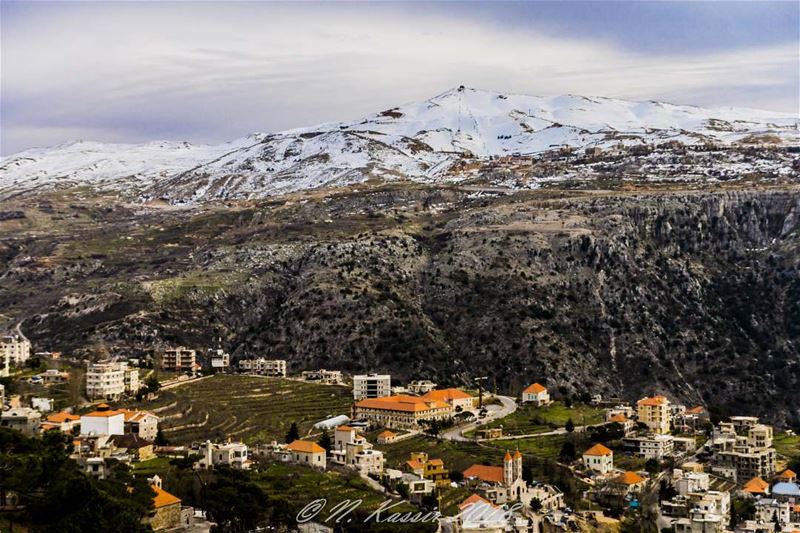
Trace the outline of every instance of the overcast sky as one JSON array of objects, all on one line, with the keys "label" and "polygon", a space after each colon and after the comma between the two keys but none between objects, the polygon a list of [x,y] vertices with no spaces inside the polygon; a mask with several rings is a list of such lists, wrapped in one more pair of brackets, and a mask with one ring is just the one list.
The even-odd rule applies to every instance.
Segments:
[{"label": "overcast sky", "polygon": [[460,84],[492,90],[545,95],[570,93],[646,100],[653,99],[705,106],[743,106],[797,113],[800,87],[800,9],[798,2],[684,2],[378,3],[120,3],[22,3],[3,0],[0,4],[0,150],[4,156],[27,148],[83,139],[116,142],[140,142],[158,139],[221,142],[257,131],[268,132],[329,121],[349,119],[411,101],[424,99]]}]

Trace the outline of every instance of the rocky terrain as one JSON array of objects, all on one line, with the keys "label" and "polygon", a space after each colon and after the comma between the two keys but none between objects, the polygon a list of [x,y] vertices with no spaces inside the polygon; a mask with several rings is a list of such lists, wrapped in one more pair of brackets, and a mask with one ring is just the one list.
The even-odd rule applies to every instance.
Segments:
[{"label": "rocky terrain", "polygon": [[433,378],[442,383],[467,383],[475,376],[488,375],[499,390],[514,393],[533,380],[545,382],[563,396],[588,392],[634,399],[645,393],[664,392],[686,403],[704,403],[718,412],[754,413],[778,424],[800,424],[800,406],[795,397],[800,384],[800,188],[792,182],[777,186],[736,182],[712,187],[630,185],[617,190],[545,188],[512,192],[466,185],[429,185],[399,181],[383,185],[306,191],[263,200],[182,208],[161,204],[126,203],[115,196],[88,196],[81,189],[18,197],[2,202],[0,221],[0,321],[10,326],[19,322],[38,350],[56,350],[83,357],[100,343],[118,355],[142,355],[165,343],[209,347],[219,337],[234,356],[261,355],[288,358],[291,371],[317,367],[390,371],[399,378]]}]

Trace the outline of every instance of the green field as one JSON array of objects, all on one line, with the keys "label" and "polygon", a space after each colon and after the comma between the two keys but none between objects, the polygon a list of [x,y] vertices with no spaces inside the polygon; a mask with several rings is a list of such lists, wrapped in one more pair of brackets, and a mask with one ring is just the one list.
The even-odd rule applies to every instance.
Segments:
[{"label": "green field", "polygon": [[583,404],[576,404],[569,408],[561,402],[555,402],[547,407],[537,407],[530,405],[521,405],[514,413],[481,427],[486,428],[494,428],[502,426],[504,435],[522,435],[546,432],[566,425],[567,421],[571,419],[576,426],[600,424],[604,421],[604,410]]},{"label": "green field", "polygon": [[[271,504],[285,509],[287,514],[294,516],[310,502],[322,499],[326,501],[324,508],[317,516],[317,521],[331,527],[336,525],[335,516],[331,517],[336,505],[348,500],[352,502],[363,500],[357,510],[343,517],[340,524],[351,524],[362,523],[365,518],[391,497],[374,490],[353,471],[342,472],[329,470],[324,472],[301,466],[281,463],[273,463],[258,471],[251,474],[251,479],[264,489]],[[403,524],[394,526],[378,524],[371,520],[369,530],[413,531],[427,532],[436,530],[436,524]],[[385,513],[383,517],[394,512],[418,512],[417,508],[404,501]]]},{"label": "green field", "polygon": [[313,424],[331,416],[349,413],[352,399],[349,389],[339,386],[323,385],[276,378],[219,374],[212,377],[160,392],[157,401],[139,403],[134,406],[155,412],[161,417],[164,435],[171,443],[180,444],[209,439],[218,440],[229,437],[244,440],[247,444],[263,443],[275,440],[282,442],[292,422],[297,422],[301,436],[309,433]]},{"label": "green field", "polygon": [[773,441],[773,445],[778,453],[792,460],[800,461],[800,436],[796,435],[791,436],[784,433],[775,434]]}]

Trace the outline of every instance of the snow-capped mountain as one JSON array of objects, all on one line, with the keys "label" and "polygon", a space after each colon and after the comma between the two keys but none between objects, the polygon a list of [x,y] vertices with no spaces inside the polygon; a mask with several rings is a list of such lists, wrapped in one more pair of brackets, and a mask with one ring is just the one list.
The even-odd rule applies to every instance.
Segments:
[{"label": "snow-capped mountain", "polygon": [[440,179],[456,161],[466,156],[480,158],[509,154],[535,154],[565,145],[576,148],[662,142],[675,139],[686,144],[712,142],[729,144],[764,134],[784,145],[800,145],[798,116],[747,109],[707,109],[656,102],[634,102],[615,99],[574,96],[544,97],[496,93],[461,87],[422,102],[403,105],[352,122],[330,123],[271,134],[254,134],[225,144],[210,146],[171,142],[155,142],[142,145],[106,144],[80,141],[43,149],[31,149],[0,160],[0,198],[19,192],[60,187],[87,186],[148,198],[163,197],[175,200],[198,201],[212,199],[260,197],[322,186],[357,183],[373,177],[388,180],[399,177],[425,181]]}]

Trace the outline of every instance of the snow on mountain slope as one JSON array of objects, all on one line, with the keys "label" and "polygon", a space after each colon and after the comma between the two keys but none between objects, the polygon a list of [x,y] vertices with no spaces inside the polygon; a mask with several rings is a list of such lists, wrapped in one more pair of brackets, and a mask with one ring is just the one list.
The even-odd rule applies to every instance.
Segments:
[{"label": "snow on mountain slope", "polygon": [[400,176],[418,180],[435,180],[463,155],[485,157],[515,153],[533,154],[566,145],[578,148],[676,140],[689,144],[706,142],[733,143],[753,135],[768,134],[786,144],[799,145],[797,116],[746,109],[708,109],[655,102],[639,102],[567,95],[547,98],[458,88],[425,101],[394,108],[352,122],[330,123],[268,135],[256,134],[217,146],[201,146],[184,143],[160,142],[141,145],[119,145],[82,142],[26,151],[0,160],[0,195],[43,188],[89,185],[104,190],[118,190],[126,194],[191,201],[209,199],[258,197],[310,188],[360,182],[373,177],[388,179]]}]

